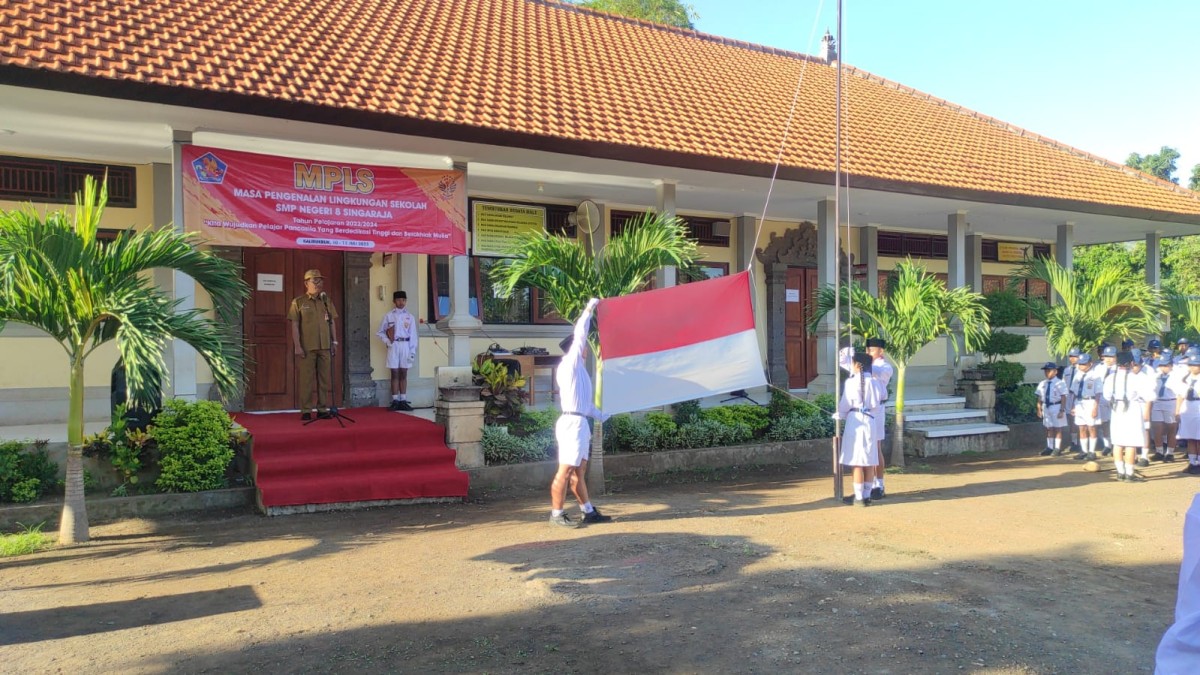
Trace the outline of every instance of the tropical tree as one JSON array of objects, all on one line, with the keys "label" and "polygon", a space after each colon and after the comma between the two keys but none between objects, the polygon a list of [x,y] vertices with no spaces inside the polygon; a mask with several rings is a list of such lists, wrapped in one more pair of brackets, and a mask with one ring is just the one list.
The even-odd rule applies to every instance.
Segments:
[{"label": "tropical tree", "polygon": [[694,8],[677,0],[576,0],[575,5],[632,18],[637,18],[687,29],[694,29],[694,19],[699,18]]},{"label": "tropical tree", "polygon": [[1170,295],[1167,299],[1167,304],[1172,317],[1177,319],[1184,324],[1185,328],[1195,333],[1200,333],[1200,299],[1193,296],[1177,295]]},{"label": "tropical tree", "polygon": [[1042,281],[1048,284],[1060,300],[1052,304],[1038,298],[1030,298],[1030,306],[1035,316],[1046,325],[1048,348],[1056,358],[1062,358],[1074,346],[1086,352],[1096,349],[1103,341],[1111,339],[1136,339],[1160,331],[1164,305],[1160,292],[1140,278],[1128,275],[1125,270],[1118,268],[1099,270],[1088,279],[1072,270],[1064,268],[1052,259],[1042,257],[1026,261],[1017,272],[1017,277]]},{"label": "tropical tree", "polygon": [[1143,156],[1137,153],[1131,153],[1124,164],[1128,166],[1165,180],[1178,183],[1178,179],[1173,175],[1177,169],[1176,161],[1181,155],[1177,150],[1168,146],[1163,146],[1158,153],[1149,153]]},{"label": "tropical tree", "polygon": [[[657,270],[667,265],[687,270],[698,257],[695,240],[689,239],[685,223],[679,218],[648,212],[628,221],[620,234],[615,235],[593,257],[579,240],[550,235],[545,231],[522,236],[509,252],[512,256],[493,268],[492,279],[501,294],[506,296],[525,284],[540,289],[561,317],[573,323],[582,314],[589,299],[621,296],[643,290]],[[592,460],[589,464],[599,477],[599,485],[603,485],[602,427],[597,426],[598,433],[593,436]]]},{"label": "tropical tree", "polygon": [[[89,540],[82,465],[85,359],[103,344],[114,340],[125,368],[131,401],[150,406],[159,388],[159,373],[165,372],[162,350],[168,339],[180,339],[194,347],[211,368],[214,379],[223,394],[232,393],[240,382],[243,362],[240,345],[230,327],[238,325],[237,313],[249,293],[235,264],[196,249],[197,239],[169,228],[140,232],[128,231],[106,243],[96,237],[107,199],[107,190],[88,177],[81,194],[76,196],[73,214],[64,210],[40,217],[33,207],[0,212],[0,332],[8,322],[20,322],[43,330],[63,347],[70,365],[66,490],[58,540],[65,544]],[[178,302],[153,286],[151,270],[159,268],[183,271],[207,291],[212,298],[217,318],[205,318],[203,309],[179,310]]]},{"label": "tropical tree", "polygon": [[958,335],[961,331],[963,349],[972,353],[990,336],[989,315],[982,296],[964,287],[949,289],[923,266],[910,258],[898,264],[889,279],[887,295],[878,299],[859,286],[828,286],[819,290],[811,327],[815,330],[823,317],[835,310],[835,301],[839,301],[842,314],[842,332],[864,338],[883,338],[887,343],[887,351],[896,367],[895,426],[891,451],[891,464],[904,467],[904,412],[905,378],[908,364],[921,348],[942,336],[947,336],[957,353],[960,347]]}]

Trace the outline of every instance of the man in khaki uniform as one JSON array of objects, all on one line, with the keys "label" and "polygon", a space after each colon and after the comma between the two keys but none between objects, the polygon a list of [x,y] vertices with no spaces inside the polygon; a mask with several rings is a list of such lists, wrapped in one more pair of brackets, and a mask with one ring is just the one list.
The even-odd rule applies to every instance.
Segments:
[{"label": "man in khaki uniform", "polygon": [[[298,359],[298,385],[301,402],[302,420],[307,421],[312,419],[312,411],[316,409],[318,418],[330,418],[331,353],[338,343],[333,337],[336,333],[335,321],[337,314],[331,300],[323,290],[324,278],[318,269],[310,269],[304,274],[305,293],[292,301],[287,317],[290,322],[295,354]],[[314,378],[316,390],[314,395]]]}]

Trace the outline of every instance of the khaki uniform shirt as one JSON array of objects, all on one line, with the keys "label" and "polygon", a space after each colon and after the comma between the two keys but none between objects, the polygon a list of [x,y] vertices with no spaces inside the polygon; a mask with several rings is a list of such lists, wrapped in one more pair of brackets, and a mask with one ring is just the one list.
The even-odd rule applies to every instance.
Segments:
[{"label": "khaki uniform shirt", "polygon": [[305,351],[324,350],[330,349],[331,343],[330,331],[326,308],[335,320],[339,316],[331,301],[322,301],[318,298],[313,298],[305,294],[294,299],[289,309],[287,317],[289,321],[299,321],[299,327],[301,346]]}]

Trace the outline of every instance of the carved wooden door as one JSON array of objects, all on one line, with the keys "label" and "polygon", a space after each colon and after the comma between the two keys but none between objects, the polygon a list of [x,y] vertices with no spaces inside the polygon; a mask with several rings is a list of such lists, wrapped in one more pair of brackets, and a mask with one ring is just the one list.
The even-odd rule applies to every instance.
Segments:
[{"label": "carved wooden door", "polygon": [[804,388],[817,376],[816,337],[807,327],[815,307],[815,296],[818,286],[816,269],[790,267],[787,271],[787,278],[785,288],[785,350],[788,372],[789,388]]}]

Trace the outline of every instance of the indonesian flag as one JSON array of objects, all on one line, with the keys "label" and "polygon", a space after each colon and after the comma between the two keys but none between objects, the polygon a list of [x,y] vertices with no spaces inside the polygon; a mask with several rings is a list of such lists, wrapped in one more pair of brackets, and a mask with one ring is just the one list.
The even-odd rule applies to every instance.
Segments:
[{"label": "indonesian flag", "polygon": [[601,300],[597,309],[601,363],[601,410],[608,414],[639,410],[767,384],[755,328],[747,271],[730,276]]}]

